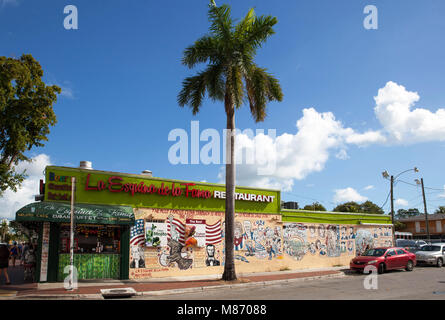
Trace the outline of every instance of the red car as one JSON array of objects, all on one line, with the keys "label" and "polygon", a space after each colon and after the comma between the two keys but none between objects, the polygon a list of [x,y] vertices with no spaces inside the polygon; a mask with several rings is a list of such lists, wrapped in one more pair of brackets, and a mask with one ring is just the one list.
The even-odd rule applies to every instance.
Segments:
[{"label": "red car", "polygon": [[350,270],[363,271],[366,266],[372,266],[376,267],[379,274],[381,274],[388,270],[399,269],[405,269],[408,271],[412,271],[414,266],[416,265],[416,258],[415,254],[408,251],[402,248],[394,247],[382,247],[378,248],[369,249],[362,254],[363,255],[358,256],[351,260],[350,265]]}]

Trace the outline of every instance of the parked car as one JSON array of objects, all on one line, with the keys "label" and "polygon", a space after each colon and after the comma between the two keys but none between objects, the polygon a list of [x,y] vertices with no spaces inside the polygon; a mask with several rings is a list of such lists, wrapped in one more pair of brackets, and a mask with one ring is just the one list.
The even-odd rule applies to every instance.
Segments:
[{"label": "parked car", "polygon": [[350,269],[363,272],[366,266],[374,266],[377,270],[379,274],[381,274],[388,270],[399,269],[404,269],[411,272],[416,264],[416,255],[402,248],[394,247],[381,247],[366,250],[363,254],[352,259],[350,263]]},{"label": "parked car", "polygon": [[396,239],[396,247],[399,247],[407,249],[406,250],[411,252],[414,253],[419,250],[428,243],[422,240],[412,240],[400,239]]},{"label": "parked car", "polygon": [[445,243],[435,243],[423,246],[420,250],[416,252],[416,259],[418,264],[430,264],[435,265],[439,268],[443,266],[445,259]]}]

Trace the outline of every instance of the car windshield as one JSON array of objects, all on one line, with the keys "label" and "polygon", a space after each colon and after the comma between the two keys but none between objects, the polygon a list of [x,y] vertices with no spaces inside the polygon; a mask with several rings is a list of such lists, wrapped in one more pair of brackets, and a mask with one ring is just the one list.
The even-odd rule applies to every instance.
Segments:
[{"label": "car windshield", "polygon": [[386,251],[386,249],[368,249],[368,250],[364,252],[362,256],[373,256],[377,257],[379,256],[383,256]]},{"label": "car windshield", "polygon": [[421,251],[440,251],[441,247],[439,246],[430,245],[426,245],[421,248]]}]

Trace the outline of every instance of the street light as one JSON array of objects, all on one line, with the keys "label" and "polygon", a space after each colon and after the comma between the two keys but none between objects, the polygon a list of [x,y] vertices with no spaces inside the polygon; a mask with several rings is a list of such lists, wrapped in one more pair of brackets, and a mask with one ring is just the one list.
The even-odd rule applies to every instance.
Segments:
[{"label": "street light", "polygon": [[394,246],[395,244],[395,239],[394,220],[394,204],[393,189],[394,181],[402,174],[410,171],[419,172],[419,169],[416,167],[412,168],[414,169],[410,169],[403,171],[394,177],[394,176],[389,174],[386,170],[382,173],[383,178],[388,179],[388,177],[390,177],[391,185],[390,184],[391,202],[391,220],[393,225],[392,230],[392,238]]},{"label": "street light", "polygon": [[417,185],[421,185],[422,189],[422,193],[424,205],[425,220],[426,226],[427,236],[428,242],[430,242],[430,238],[429,227],[428,217],[426,201],[425,195],[424,188],[423,178],[421,178],[420,182],[419,179],[415,179],[415,181]]}]

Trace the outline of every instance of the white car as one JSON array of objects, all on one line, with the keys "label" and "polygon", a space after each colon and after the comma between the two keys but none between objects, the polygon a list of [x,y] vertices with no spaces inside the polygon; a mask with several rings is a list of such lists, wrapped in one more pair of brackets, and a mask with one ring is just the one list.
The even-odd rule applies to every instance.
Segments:
[{"label": "white car", "polygon": [[415,253],[417,262],[418,265],[425,264],[435,265],[440,268],[442,267],[445,261],[445,243],[432,243],[434,244],[422,246],[420,250]]}]

